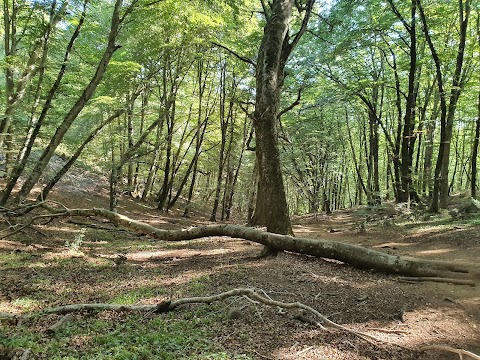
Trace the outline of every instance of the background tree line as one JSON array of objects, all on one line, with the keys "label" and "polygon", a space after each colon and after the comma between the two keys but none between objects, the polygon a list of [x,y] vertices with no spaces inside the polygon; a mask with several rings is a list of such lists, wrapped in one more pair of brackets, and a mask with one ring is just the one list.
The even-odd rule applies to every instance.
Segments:
[{"label": "background tree line", "polygon": [[[115,209],[119,193],[155,202],[160,211],[180,207],[187,216],[195,209],[208,210],[212,220],[227,219],[232,215],[253,217],[260,170],[256,158],[255,116],[259,116],[258,64],[268,27],[280,1],[188,1],[67,1],[4,0],[3,5],[0,143],[4,184],[0,205],[33,196],[43,200],[74,163],[109,175],[111,209]],[[385,200],[425,202],[433,212],[445,207],[452,192],[467,192],[476,197],[478,144],[480,133],[480,97],[478,67],[480,34],[478,0],[344,1],[282,1],[292,6],[288,40],[292,46],[282,66],[278,84],[280,104],[274,115],[287,202],[291,213],[329,211],[358,204],[377,204]],[[52,166],[52,160],[60,161],[61,166]]]}]

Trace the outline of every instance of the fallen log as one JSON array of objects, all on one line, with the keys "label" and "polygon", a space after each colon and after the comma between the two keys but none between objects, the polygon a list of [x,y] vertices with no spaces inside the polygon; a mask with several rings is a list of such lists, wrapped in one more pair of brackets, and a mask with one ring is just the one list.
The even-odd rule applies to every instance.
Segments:
[{"label": "fallen log", "polygon": [[328,240],[315,239],[276,234],[244,226],[226,224],[210,225],[179,230],[163,230],[112,211],[100,208],[86,209],[61,209],[53,208],[47,205],[43,205],[51,214],[37,216],[37,218],[68,216],[99,217],[110,220],[114,224],[146,235],[159,240],[168,241],[182,241],[214,236],[221,236],[245,239],[281,251],[286,251],[323,258],[334,259],[348,264],[357,268],[398,275],[418,277],[467,278],[479,277],[480,272],[479,265],[420,259],[388,254],[357,245]]}]

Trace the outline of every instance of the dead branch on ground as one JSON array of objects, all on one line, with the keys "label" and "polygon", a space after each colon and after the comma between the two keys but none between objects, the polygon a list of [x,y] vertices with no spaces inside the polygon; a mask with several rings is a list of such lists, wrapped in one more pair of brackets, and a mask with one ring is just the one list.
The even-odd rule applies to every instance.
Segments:
[{"label": "dead branch on ground", "polygon": [[59,330],[63,328],[68,324],[74,320],[74,317],[72,313],[71,313],[64,315],[62,318],[46,329],[46,333],[49,335],[53,335],[54,334]]},{"label": "dead branch on ground", "polygon": [[449,283],[459,285],[463,285],[476,286],[475,282],[471,280],[456,279],[448,278],[426,277],[400,277],[398,280],[401,282],[411,283],[418,282],[436,282]]}]

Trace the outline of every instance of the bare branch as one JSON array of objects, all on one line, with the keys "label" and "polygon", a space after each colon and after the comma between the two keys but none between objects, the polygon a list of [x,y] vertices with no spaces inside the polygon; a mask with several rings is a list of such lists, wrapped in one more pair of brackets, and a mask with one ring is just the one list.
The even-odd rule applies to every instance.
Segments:
[{"label": "bare branch", "polygon": [[410,32],[412,31],[412,27],[409,25],[405,19],[401,14],[395,5],[394,6],[393,0],[387,0],[392,10],[397,17],[402,23],[407,31]]},{"label": "bare branch", "polygon": [[291,110],[295,107],[300,104],[301,97],[301,93],[303,89],[303,87],[300,87],[298,90],[298,94],[296,100],[290,105],[286,108],[279,112],[279,113],[277,116],[278,119],[280,119],[280,117]]},{"label": "bare branch", "polygon": [[291,53],[298,43],[300,39],[303,35],[307,29],[308,23],[311,16],[312,11],[315,0],[308,0],[307,4],[304,7],[305,14],[300,28],[298,32],[295,35],[292,41],[286,44],[282,52],[282,58],[285,63]]},{"label": "bare branch", "polygon": [[269,16],[267,6],[265,2],[265,0],[261,0],[262,10],[263,8],[263,13],[266,19],[268,20]]},{"label": "bare branch", "polygon": [[245,62],[255,67],[256,67],[256,63],[252,60],[239,54],[225,46],[221,44],[214,42],[212,42],[212,44],[221,48],[225,50],[236,57],[240,60]]}]

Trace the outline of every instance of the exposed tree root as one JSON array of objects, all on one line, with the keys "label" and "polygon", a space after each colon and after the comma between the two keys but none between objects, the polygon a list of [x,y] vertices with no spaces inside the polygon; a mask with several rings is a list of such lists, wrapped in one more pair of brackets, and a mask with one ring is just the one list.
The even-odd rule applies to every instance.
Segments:
[{"label": "exposed tree root", "polygon": [[[383,342],[381,340],[372,335],[354,330],[334,322],[330,320],[313,308],[300,302],[295,302],[287,303],[271,299],[264,291],[245,288],[237,288],[211,296],[184,298],[173,301],[165,301],[155,305],[126,305],[99,303],[73,304],[44,309],[41,311],[21,316],[22,320],[49,314],[69,314],[80,311],[120,311],[141,312],[146,314],[163,313],[171,311],[182,305],[198,303],[209,303],[221,301],[231,297],[242,296],[246,297],[250,300],[270,306],[286,309],[301,309],[315,316],[320,322],[316,324],[323,329],[330,328],[344,331],[359,337],[373,344],[372,340]],[[53,333],[58,328],[63,326],[66,322],[71,321],[71,317],[64,317],[54,325]],[[2,313],[2,315],[8,318],[13,318],[13,315]]]},{"label": "exposed tree root", "polygon": [[[271,299],[263,290],[258,290],[246,288],[237,288],[211,296],[184,298],[173,301],[164,301],[155,305],[126,305],[99,303],[73,304],[49,308],[33,313],[20,316],[21,319],[28,319],[48,314],[67,314],[54,324],[48,328],[47,332],[53,333],[73,320],[72,313],[80,311],[121,311],[140,312],[145,314],[164,313],[171,311],[182,305],[200,303],[204,303],[208,304],[224,300],[231,297],[242,296],[253,302],[260,303],[274,307],[279,307],[285,309],[301,309],[314,316],[318,321],[309,322],[325,330],[331,329],[343,331],[354,335],[374,345],[378,342],[386,342],[370,334],[354,330],[342,325],[333,322],[313,308],[300,302],[283,302]],[[464,355],[471,358],[480,360],[480,356],[468,351],[461,349],[456,349],[448,346],[434,345],[420,347],[419,351],[439,350],[457,353],[462,360]],[[371,330],[391,333],[406,333],[400,330],[395,330],[372,328]],[[0,313],[1,317],[9,319],[20,317],[6,313]]]}]

